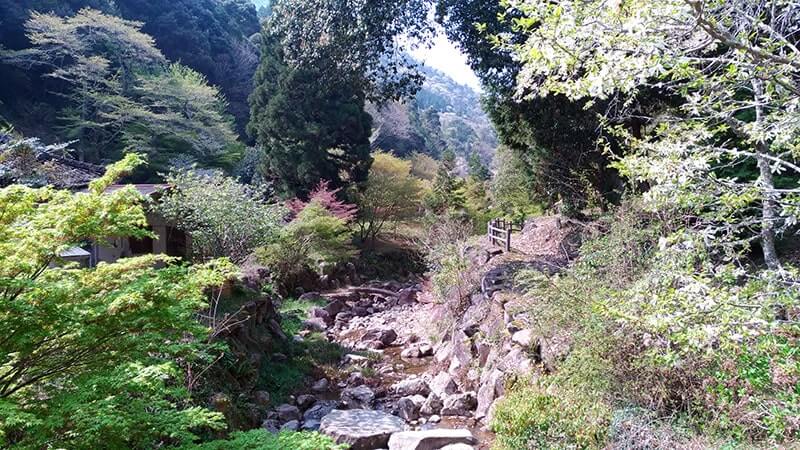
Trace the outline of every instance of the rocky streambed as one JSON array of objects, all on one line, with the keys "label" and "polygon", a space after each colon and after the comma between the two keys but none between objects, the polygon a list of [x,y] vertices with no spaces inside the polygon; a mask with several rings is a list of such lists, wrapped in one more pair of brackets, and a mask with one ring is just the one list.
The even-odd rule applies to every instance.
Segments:
[{"label": "rocky streambed", "polygon": [[512,327],[500,301],[493,300],[494,294],[478,293],[472,296],[463,315],[455,317],[441,305],[428,301],[420,283],[373,282],[323,293],[307,293],[301,298],[315,301],[322,306],[311,309],[302,331],[293,339],[302,339],[306,333],[319,332],[345,349],[337,374],[316,380],[306,391],[291,397],[290,401],[271,410],[263,426],[271,430],[318,430],[333,437],[337,442],[350,444],[354,450],[387,448],[394,450],[447,449],[451,450],[486,449],[490,447],[493,437],[486,427],[497,399],[503,396],[507,377],[530,372],[534,362],[529,358],[531,349],[538,345],[531,336]]}]

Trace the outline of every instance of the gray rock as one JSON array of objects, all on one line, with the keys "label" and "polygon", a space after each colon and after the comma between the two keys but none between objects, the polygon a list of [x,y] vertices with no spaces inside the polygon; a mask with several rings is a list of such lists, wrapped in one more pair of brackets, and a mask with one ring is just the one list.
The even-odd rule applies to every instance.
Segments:
[{"label": "gray rock", "polygon": [[341,393],[341,399],[345,406],[351,409],[371,409],[375,398],[375,393],[368,386],[360,385],[355,387],[344,389]]},{"label": "gray rock", "polygon": [[433,355],[433,346],[428,343],[421,343],[419,346],[420,357],[428,357]]},{"label": "gray rock", "polygon": [[484,423],[489,424],[491,423],[495,413],[498,404],[506,397],[503,396],[499,396],[501,397],[497,397],[488,409],[486,416],[484,419]]},{"label": "gray rock", "polygon": [[296,431],[300,428],[300,424],[298,420],[293,420],[284,424],[281,428],[282,432],[283,430],[292,431]]},{"label": "gray rock", "polygon": [[379,341],[386,346],[390,345],[392,343],[396,340],[397,336],[395,330],[383,328],[385,329],[370,329],[362,336],[361,340],[364,342],[375,341]]},{"label": "gray rock", "polygon": [[405,358],[409,359],[418,358],[422,355],[421,354],[419,347],[415,346],[413,346],[403,350],[401,353],[401,358]]},{"label": "gray rock", "polygon": [[348,377],[346,381],[346,385],[352,387],[358,386],[362,385],[366,383],[366,379],[362,373],[358,371],[353,371]]},{"label": "gray rock", "polygon": [[536,339],[534,335],[532,330],[528,329],[515,332],[512,336],[512,342],[520,346],[525,349],[529,349],[534,343]]},{"label": "gray rock", "polygon": [[322,378],[313,383],[312,388],[311,386],[312,391],[319,393],[328,391],[329,385],[329,380],[325,378]]},{"label": "gray rock", "polygon": [[333,323],[334,319],[324,308],[314,307],[309,312],[309,317],[313,318],[317,318],[322,319],[329,327]]},{"label": "gray rock", "polygon": [[472,356],[470,339],[462,332],[457,332],[452,341],[453,343],[452,356],[448,370],[451,375],[457,375],[468,370]]},{"label": "gray rock", "polygon": [[421,378],[410,378],[399,382],[392,385],[392,390],[397,394],[403,396],[421,395],[426,396],[431,392],[427,382]]},{"label": "gray rock", "polygon": [[404,397],[399,399],[396,406],[397,415],[402,418],[408,422],[415,420],[419,417],[420,406],[415,403],[411,397]]},{"label": "gray rock", "polygon": [[428,421],[430,423],[437,423],[441,421],[441,417],[438,415],[434,415],[436,414],[429,416]]},{"label": "gray rock", "polygon": [[308,292],[301,295],[298,299],[298,300],[303,301],[317,301],[325,298],[318,292],[314,291],[311,292]]},{"label": "gray rock", "polygon": [[531,360],[523,350],[517,347],[512,349],[500,362],[500,366],[505,369],[506,372],[523,374],[531,371],[533,367]]},{"label": "gray rock", "polygon": [[443,402],[439,396],[435,392],[431,392],[423,404],[420,409],[420,413],[426,416],[430,416],[438,414],[441,410],[443,406]]},{"label": "gray rock", "polygon": [[343,301],[339,300],[334,300],[325,306],[324,308],[331,318],[336,318],[343,310],[347,309],[347,305]]},{"label": "gray rock", "polygon": [[460,444],[453,444],[442,447],[438,450],[475,450],[475,447],[466,444],[462,444],[458,443]]},{"label": "gray rock", "polygon": [[384,343],[378,340],[376,340],[366,341],[365,348],[376,350],[380,350],[385,348],[386,346]]},{"label": "gray rock", "polygon": [[489,409],[496,398],[504,394],[504,373],[496,369],[490,373],[482,383],[478,390],[477,397],[477,408],[475,414],[475,419],[481,419],[486,417]]},{"label": "gray rock", "polygon": [[268,419],[263,421],[261,427],[267,430],[268,432],[272,433],[276,433],[281,430],[280,429],[280,423],[278,420],[274,419]]},{"label": "gray rock", "polygon": [[319,430],[320,424],[320,420],[313,419],[305,421],[300,428],[305,431],[315,431]]},{"label": "gray rock", "polygon": [[417,302],[417,298],[418,292],[415,288],[405,288],[398,293],[398,297],[397,301],[399,305],[407,305],[412,304]]},{"label": "gray rock", "polygon": [[448,341],[437,345],[439,346],[435,349],[434,358],[436,362],[441,364],[449,361],[452,356],[452,343]]},{"label": "gray rock", "polygon": [[282,404],[276,408],[277,418],[281,421],[285,423],[294,420],[300,420],[300,411],[296,406],[287,404]]},{"label": "gray rock", "polygon": [[317,317],[313,317],[303,321],[302,326],[303,324],[303,329],[312,331],[317,332],[321,332],[327,329],[327,324],[324,319]]},{"label": "gray rock", "polygon": [[321,419],[339,406],[339,402],[334,400],[323,400],[319,401],[306,411],[303,415],[303,421],[316,420],[321,420]]},{"label": "gray rock", "polygon": [[362,365],[366,364],[369,360],[367,357],[355,354],[346,354],[343,358],[343,362],[346,364]]},{"label": "gray rock", "polygon": [[270,404],[270,396],[268,392],[262,390],[258,390],[253,393],[253,398],[256,404],[260,406],[265,407]]},{"label": "gray rock", "polygon": [[314,395],[304,394],[297,397],[296,403],[299,408],[304,411],[309,409],[311,407],[316,403],[317,399]]},{"label": "gray rock", "polygon": [[475,394],[471,392],[459,394],[454,394],[444,399],[441,414],[443,416],[467,416],[472,414],[472,411],[476,409],[477,405],[477,400]]},{"label": "gray rock", "polygon": [[420,407],[423,405],[426,400],[426,397],[421,395],[414,395],[410,397],[414,404]]},{"label": "gray rock", "polygon": [[404,431],[393,434],[389,440],[389,450],[437,450],[449,445],[460,444],[470,445],[477,444],[477,441],[470,431],[465,429],[431,429],[420,431]]},{"label": "gray rock", "polygon": [[370,313],[368,309],[368,308],[360,306],[354,306],[351,310],[355,317],[365,317],[369,315]]},{"label": "gray rock", "polygon": [[437,394],[441,398],[455,393],[458,388],[452,377],[446,372],[440,372],[429,382],[430,391]]},{"label": "gray rock", "polygon": [[405,425],[402,419],[383,412],[359,409],[351,410],[336,410],[332,411],[322,419],[320,428],[321,432],[331,437],[336,443],[349,445],[351,450],[371,450],[386,447],[392,434],[403,431]]}]

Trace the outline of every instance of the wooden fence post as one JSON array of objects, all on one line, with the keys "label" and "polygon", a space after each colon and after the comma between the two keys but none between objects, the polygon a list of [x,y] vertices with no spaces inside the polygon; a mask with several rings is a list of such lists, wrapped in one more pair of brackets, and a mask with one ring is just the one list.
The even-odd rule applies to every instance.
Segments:
[{"label": "wooden fence post", "polygon": [[505,249],[506,253],[510,252],[511,248],[511,237],[512,231],[509,229],[510,230],[506,230]]}]

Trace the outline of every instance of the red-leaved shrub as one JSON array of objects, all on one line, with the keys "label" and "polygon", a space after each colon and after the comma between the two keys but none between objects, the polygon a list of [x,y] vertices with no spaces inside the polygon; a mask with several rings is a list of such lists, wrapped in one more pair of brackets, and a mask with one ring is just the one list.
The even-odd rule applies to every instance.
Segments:
[{"label": "red-leaved shrub", "polygon": [[297,198],[292,199],[287,202],[287,207],[291,212],[292,219],[298,215],[307,205],[313,202],[317,202],[334,216],[346,222],[349,222],[354,219],[358,210],[357,205],[346,203],[338,199],[337,195],[342,189],[331,189],[329,180],[321,180],[310,193],[308,202]]}]

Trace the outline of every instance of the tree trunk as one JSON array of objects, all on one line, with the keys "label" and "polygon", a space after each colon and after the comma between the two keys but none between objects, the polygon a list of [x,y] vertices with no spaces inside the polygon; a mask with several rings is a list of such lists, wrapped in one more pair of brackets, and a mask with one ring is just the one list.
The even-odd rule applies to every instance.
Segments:
[{"label": "tree trunk", "polygon": [[[774,182],[770,162],[765,156],[769,154],[769,144],[760,140],[756,145],[756,158],[759,171],[759,186],[761,190],[762,202],[761,239],[765,263],[769,269],[777,269],[781,267],[775,246],[775,232],[776,224],[779,219],[778,209],[779,205],[775,197]],[[763,119],[762,99],[763,89],[760,80],[754,79],[752,83],[754,90],[757,128],[761,127]]]},{"label": "tree trunk", "polygon": [[759,149],[757,160],[760,176],[762,195],[762,206],[761,239],[765,262],[768,268],[772,269],[776,269],[780,268],[780,263],[775,246],[775,234],[776,223],[779,217],[778,212],[778,204],[774,196],[774,187],[773,178],[769,161],[763,157],[761,149]]}]

